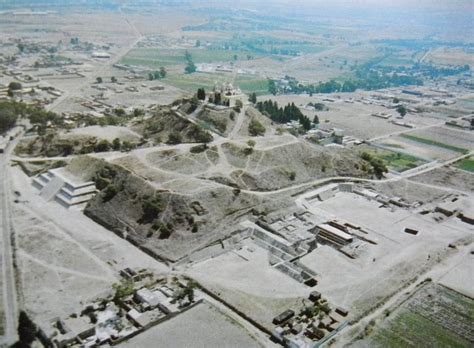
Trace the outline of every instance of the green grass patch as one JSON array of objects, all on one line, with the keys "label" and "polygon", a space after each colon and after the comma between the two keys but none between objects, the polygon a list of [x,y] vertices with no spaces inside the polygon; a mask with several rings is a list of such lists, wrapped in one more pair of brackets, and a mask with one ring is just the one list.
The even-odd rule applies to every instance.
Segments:
[{"label": "green grass patch", "polygon": [[474,158],[469,158],[460,161],[455,164],[455,167],[460,169],[474,173]]},{"label": "green grass patch", "polygon": [[377,331],[373,338],[374,341],[384,347],[469,347],[470,345],[468,341],[443,327],[425,318],[420,315],[409,310],[403,310],[398,314],[396,318],[392,319],[387,327],[382,328]]},{"label": "green grass patch", "polygon": [[409,140],[410,140],[428,145],[443,148],[452,151],[465,154],[469,152],[467,149],[462,148],[447,144],[443,143],[430,139],[412,135],[406,134],[401,134],[400,136]]},{"label": "green grass patch", "polygon": [[402,172],[411,169],[415,168],[427,162],[416,157],[406,154],[398,152],[388,152],[382,154],[381,157],[385,161],[387,162],[387,166],[391,169],[398,172]]}]

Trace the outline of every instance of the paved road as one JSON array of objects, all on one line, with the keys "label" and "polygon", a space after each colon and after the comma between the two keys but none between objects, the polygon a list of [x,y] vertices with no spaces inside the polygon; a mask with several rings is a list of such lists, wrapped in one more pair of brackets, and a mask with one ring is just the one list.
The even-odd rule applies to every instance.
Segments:
[{"label": "paved road", "polygon": [[3,306],[5,314],[5,333],[0,339],[0,346],[9,345],[15,342],[17,338],[16,332],[17,322],[17,302],[15,282],[15,277],[13,263],[13,251],[11,247],[11,234],[13,228],[10,210],[11,197],[10,176],[8,163],[10,152],[14,144],[11,144],[5,153],[0,155],[0,212],[1,210],[0,234],[2,250],[2,265],[3,287],[2,291],[3,297]]}]

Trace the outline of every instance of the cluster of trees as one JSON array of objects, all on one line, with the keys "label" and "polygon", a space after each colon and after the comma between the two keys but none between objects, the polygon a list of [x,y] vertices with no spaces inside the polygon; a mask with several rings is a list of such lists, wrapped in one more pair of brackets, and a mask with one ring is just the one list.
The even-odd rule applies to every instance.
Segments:
[{"label": "cluster of trees", "polygon": [[187,298],[189,302],[193,303],[194,299],[194,289],[197,285],[197,284],[191,281],[189,281],[187,286],[182,289],[176,293],[176,294],[173,299],[181,304],[184,299]]},{"label": "cluster of trees", "polygon": [[284,93],[294,93],[296,94],[307,93],[311,95],[315,93],[355,92],[357,89],[368,90],[374,90],[393,87],[397,87],[414,85],[418,86],[423,85],[422,77],[434,79],[439,77],[457,75],[471,70],[469,66],[439,67],[428,65],[415,64],[410,67],[401,67],[382,66],[378,64],[385,58],[381,57],[370,61],[363,65],[354,68],[355,79],[341,82],[333,80],[316,84],[304,85],[300,83],[295,79],[288,79],[288,85],[283,88],[278,86],[275,81],[269,79],[268,89],[271,94]]},{"label": "cluster of trees", "polygon": [[205,100],[206,98],[206,93],[204,88],[198,88],[197,93],[197,99],[201,100]]},{"label": "cluster of trees", "polygon": [[10,101],[0,102],[0,133],[3,133],[7,131],[15,125],[19,117],[28,118],[32,125],[36,127],[39,134],[44,134],[48,125],[63,126],[63,119],[54,112],[48,111],[36,106],[30,106],[22,102]]},{"label": "cluster of trees", "polygon": [[388,168],[387,168],[384,160],[378,157],[367,152],[362,152],[361,157],[364,161],[368,162],[371,166],[371,172],[379,179],[383,178],[384,174],[388,172]]},{"label": "cluster of trees", "polygon": [[186,67],[185,68],[185,73],[187,74],[191,74],[195,72],[196,72],[197,68],[192,59],[192,57],[190,53],[186,50],[185,55],[185,59],[187,63]]},{"label": "cluster of trees", "polygon": [[4,101],[0,103],[0,134],[2,134],[14,127],[17,121],[20,107],[19,108],[20,104],[13,101]]},{"label": "cluster of trees", "polygon": [[256,105],[258,110],[263,113],[268,115],[274,122],[281,123],[286,123],[294,120],[298,120],[303,128],[307,130],[311,129],[311,120],[301,112],[301,110],[293,103],[289,104],[284,107],[279,107],[277,102],[269,101],[259,102]]},{"label": "cluster of trees", "polygon": [[151,72],[148,74],[148,78],[150,81],[155,80],[161,79],[166,77],[167,76],[167,72],[165,68],[164,67],[160,67],[159,71]]},{"label": "cluster of trees", "polygon": [[249,101],[254,104],[258,103],[257,102],[257,96],[255,92],[254,92],[252,93],[251,93],[249,97]]},{"label": "cluster of trees", "polygon": [[161,199],[159,195],[155,195],[153,196],[148,196],[144,197],[142,204],[142,208],[143,212],[142,220],[146,222],[150,222],[157,218],[159,214],[165,210],[165,206]]}]

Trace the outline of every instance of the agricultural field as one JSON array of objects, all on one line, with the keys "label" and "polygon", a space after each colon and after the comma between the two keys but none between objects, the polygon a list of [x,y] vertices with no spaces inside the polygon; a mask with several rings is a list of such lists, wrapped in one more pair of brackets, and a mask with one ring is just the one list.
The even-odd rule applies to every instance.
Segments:
[{"label": "agricultural field", "polygon": [[387,322],[377,329],[371,340],[374,345],[386,347],[466,347],[471,346],[474,341],[474,332],[470,325],[474,312],[474,300],[440,285],[429,284],[421,289],[401,308],[394,313]]},{"label": "agricultural field", "polygon": [[381,145],[392,148],[410,155],[421,158],[428,161],[433,160],[446,160],[455,158],[467,153],[474,148],[474,140],[471,134],[467,132],[443,127],[435,127],[419,131],[415,131],[404,133],[399,135],[386,138],[380,141]]},{"label": "agricultural field", "polygon": [[401,137],[410,140],[428,145],[443,148],[452,151],[462,153],[467,153],[468,151],[467,149],[443,143],[443,142],[421,137],[408,134],[402,134]]},{"label": "agricultural field", "polygon": [[[198,88],[204,88],[208,91],[210,91],[214,88],[216,84],[232,81],[232,77],[227,74],[195,73],[194,74],[174,73],[169,73],[167,77],[161,81],[165,83],[188,92],[194,93]],[[237,76],[234,81],[234,85],[238,86],[243,92],[248,94],[254,92],[260,95],[268,92],[268,83],[267,79],[251,76]]]},{"label": "agricultural field", "polygon": [[247,55],[254,54],[246,51],[238,51],[219,49],[202,49],[194,48],[186,50],[187,49],[173,49],[151,48],[135,48],[128,53],[121,61],[122,64],[125,64],[155,68],[186,64],[186,51],[191,55],[192,59],[195,64],[203,63],[230,62],[236,61],[235,56],[237,56],[237,61],[242,60],[247,60]]},{"label": "agricultural field", "polygon": [[392,152],[386,151],[388,152],[383,152],[380,155],[387,163],[388,168],[397,172],[401,172],[418,167],[419,166],[426,163],[424,160],[411,155],[399,152]]},{"label": "agricultural field", "polygon": [[456,163],[455,166],[457,168],[470,172],[474,173],[474,158],[472,157],[468,158]]},{"label": "agricultural field", "polygon": [[434,127],[432,128],[426,129],[419,131],[411,132],[403,137],[411,140],[429,145],[438,147],[461,153],[465,153],[474,149],[474,138],[471,133],[451,128],[443,127]]}]

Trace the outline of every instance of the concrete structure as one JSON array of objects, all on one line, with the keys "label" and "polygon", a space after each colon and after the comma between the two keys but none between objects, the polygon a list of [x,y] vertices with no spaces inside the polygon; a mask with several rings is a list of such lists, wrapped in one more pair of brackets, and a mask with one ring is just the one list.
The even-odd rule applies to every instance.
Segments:
[{"label": "concrete structure", "polygon": [[324,240],[333,244],[341,245],[342,246],[350,243],[353,241],[353,237],[349,234],[345,232],[341,229],[333,226],[327,223],[316,226],[315,230],[314,230],[318,237],[318,239]]},{"label": "concrete structure", "polygon": [[41,174],[33,179],[33,186],[40,191],[40,196],[44,198],[47,202],[53,200],[67,208],[72,208],[81,210],[84,209],[88,202],[97,192],[94,182],[91,181],[87,182],[82,181],[71,174],[66,172],[63,168],[57,168]]}]

